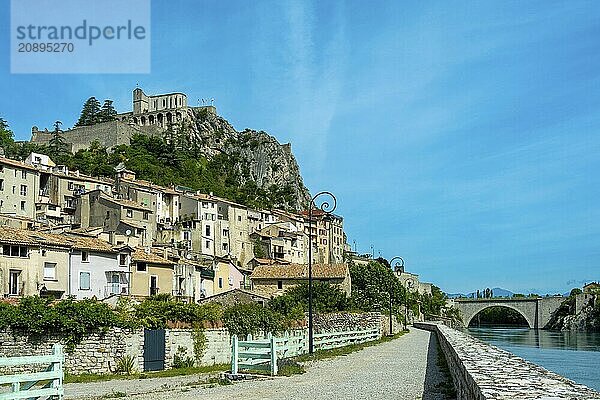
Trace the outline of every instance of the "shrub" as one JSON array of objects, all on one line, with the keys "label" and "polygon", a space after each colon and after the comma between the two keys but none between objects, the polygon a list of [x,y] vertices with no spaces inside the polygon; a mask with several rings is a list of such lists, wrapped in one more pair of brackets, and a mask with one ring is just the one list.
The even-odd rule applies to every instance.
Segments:
[{"label": "shrub", "polygon": [[135,371],[135,358],[130,355],[125,355],[116,359],[116,366],[115,373],[127,375],[132,375]]},{"label": "shrub", "polygon": [[189,368],[194,367],[195,362],[193,358],[187,356],[187,351],[185,347],[179,346],[177,351],[174,357],[173,364],[173,368],[177,369],[184,368]]}]

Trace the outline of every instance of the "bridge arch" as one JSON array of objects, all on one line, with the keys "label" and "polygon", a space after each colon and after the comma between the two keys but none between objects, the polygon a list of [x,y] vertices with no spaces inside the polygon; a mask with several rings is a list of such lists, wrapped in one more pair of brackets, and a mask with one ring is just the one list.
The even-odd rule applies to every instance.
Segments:
[{"label": "bridge arch", "polygon": [[471,323],[475,318],[478,315],[482,312],[491,308],[497,307],[502,308],[506,308],[514,311],[518,313],[526,322],[529,328],[531,329],[535,327],[535,321],[530,320],[529,315],[522,310],[515,306],[508,304],[489,304],[489,305],[482,307],[475,312],[471,314],[468,321],[465,319],[464,321],[465,327],[469,327]]}]

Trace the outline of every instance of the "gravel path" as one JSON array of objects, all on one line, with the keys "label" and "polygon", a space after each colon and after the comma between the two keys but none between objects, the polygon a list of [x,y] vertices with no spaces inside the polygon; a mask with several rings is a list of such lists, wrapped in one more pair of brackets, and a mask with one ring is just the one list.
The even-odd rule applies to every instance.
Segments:
[{"label": "gravel path", "polygon": [[445,378],[437,366],[437,339],[428,332],[412,328],[411,332],[393,341],[370,347],[349,355],[316,362],[307,367],[307,373],[290,377],[283,377],[246,381],[225,386],[201,387],[189,384],[200,377],[147,379],[142,385],[147,387],[142,389],[137,381],[114,381],[95,384],[95,388],[88,384],[86,394],[84,386],[66,385],[67,398],[92,398],[92,394],[99,396],[112,392],[108,387],[114,391],[126,393],[129,399],[142,400],[175,399],[179,400],[198,399],[223,400],[236,399],[263,399],[268,400],[283,399],[292,400],[329,399],[411,399],[440,400],[446,399],[438,387]]}]

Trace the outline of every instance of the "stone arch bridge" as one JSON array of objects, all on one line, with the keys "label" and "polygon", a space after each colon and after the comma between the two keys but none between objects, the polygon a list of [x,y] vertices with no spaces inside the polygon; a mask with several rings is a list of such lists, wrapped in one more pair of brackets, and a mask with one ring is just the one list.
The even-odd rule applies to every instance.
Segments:
[{"label": "stone arch bridge", "polygon": [[510,298],[504,299],[500,298],[484,299],[454,299],[454,305],[460,312],[464,326],[468,327],[472,319],[480,312],[491,307],[506,307],[514,310],[521,314],[527,322],[530,328],[535,329],[543,329],[548,323],[552,315],[558,308],[565,298],[561,296],[555,296],[551,297],[527,298]]}]

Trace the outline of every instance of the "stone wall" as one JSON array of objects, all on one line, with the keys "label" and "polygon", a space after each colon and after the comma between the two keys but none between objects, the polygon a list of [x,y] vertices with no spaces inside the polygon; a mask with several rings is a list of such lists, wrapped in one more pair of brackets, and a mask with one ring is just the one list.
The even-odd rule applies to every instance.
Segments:
[{"label": "stone wall", "polygon": [[[225,328],[219,329],[207,329],[203,330],[206,340],[206,348],[200,361],[200,365],[205,365],[226,364],[231,362],[231,337]],[[165,336],[166,345],[165,348],[165,369],[173,368],[174,357],[180,347],[186,349],[183,357],[195,357],[194,352],[193,330],[189,329],[167,329]]]},{"label": "stone wall", "polygon": [[[128,355],[135,357],[138,370],[143,370],[143,351],[144,337],[143,330],[125,330],[118,328],[113,328],[105,334],[93,334],[87,337],[74,348],[72,352],[65,352],[65,369],[68,373],[75,374],[89,373],[104,374],[114,372],[118,358]],[[0,357],[24,356],[33,355],[48,355],[52,353],[52,346],[57,343],[65,343],[58,336],[54,336],[37,339],[30,338],[17,332],[3,331],[0,335]],[[14,371],[33,370],[24,366],[23,369],[10,369]],[[32,368],[37,370],[43,366],[36,367]]]},{"label": "stone wall", "polygon": [[335,331],[361,330],[377,328],[381,330],[382,324],[382,314],[378,312],[358,313],[341,312],[339,313],[315,314],[313,321],[315,333],[321,333]]},{"label": "stone wall", "polygon": [[441,347],[444,354],[457,391],[457,399],[474,400],[499,399],[552,399],[556,400],[565,399],[600,399],[600,393],[547,370],[497,347],[488,345],[469,335],[448,327],[442,324],[432,323],[414,323],[416,328],[432,331],[436,333]]},{"label": "stone wall", "polygon": [[[118,359],[126,355],[134,357],[137,371],[143,371],[144,361],[144,330],[126,330],[114,328],[103,334],[92,334],[76,345],[72,352],[65,352],[65,368],[68,373],[75,374],[91,373],[96,374],[115,373]],[[314,319],[315,334],[330,333],[334,336],[342,332],[378,329],[377,338],[381,337],[384,330],[383,325],[385,321],[380,313],[334,313],[330,314],[315,314]],[[31,355],[49,355],[55,343],[65,343],[57,336],[33,339],[17,332],[3,331],[0,335],[0,357],[9,357]],[[226,364],[231,362],[231,338],[226,328],[208,328],[203,330],[206,340],[206,347],[200,361],[201,365]],[[184,349],[181,356],[195,358],[193,333],[193,329],[165,329],[165,369],[172,368],[175,355],[180,347]],[[285,333],[278,334],[277,337],[291,339],[302,344],[300,352],[306,352],[308,348],[308,331],[305,326]],[[368,340],[369,339],[349,339],[336,343],[336,347]],[[34,372],[40,370],[42,366],[29,366],[22,369],[11,369],[11,371],[25,371]],[[298,354],[281,351],[286,357]]]}]

